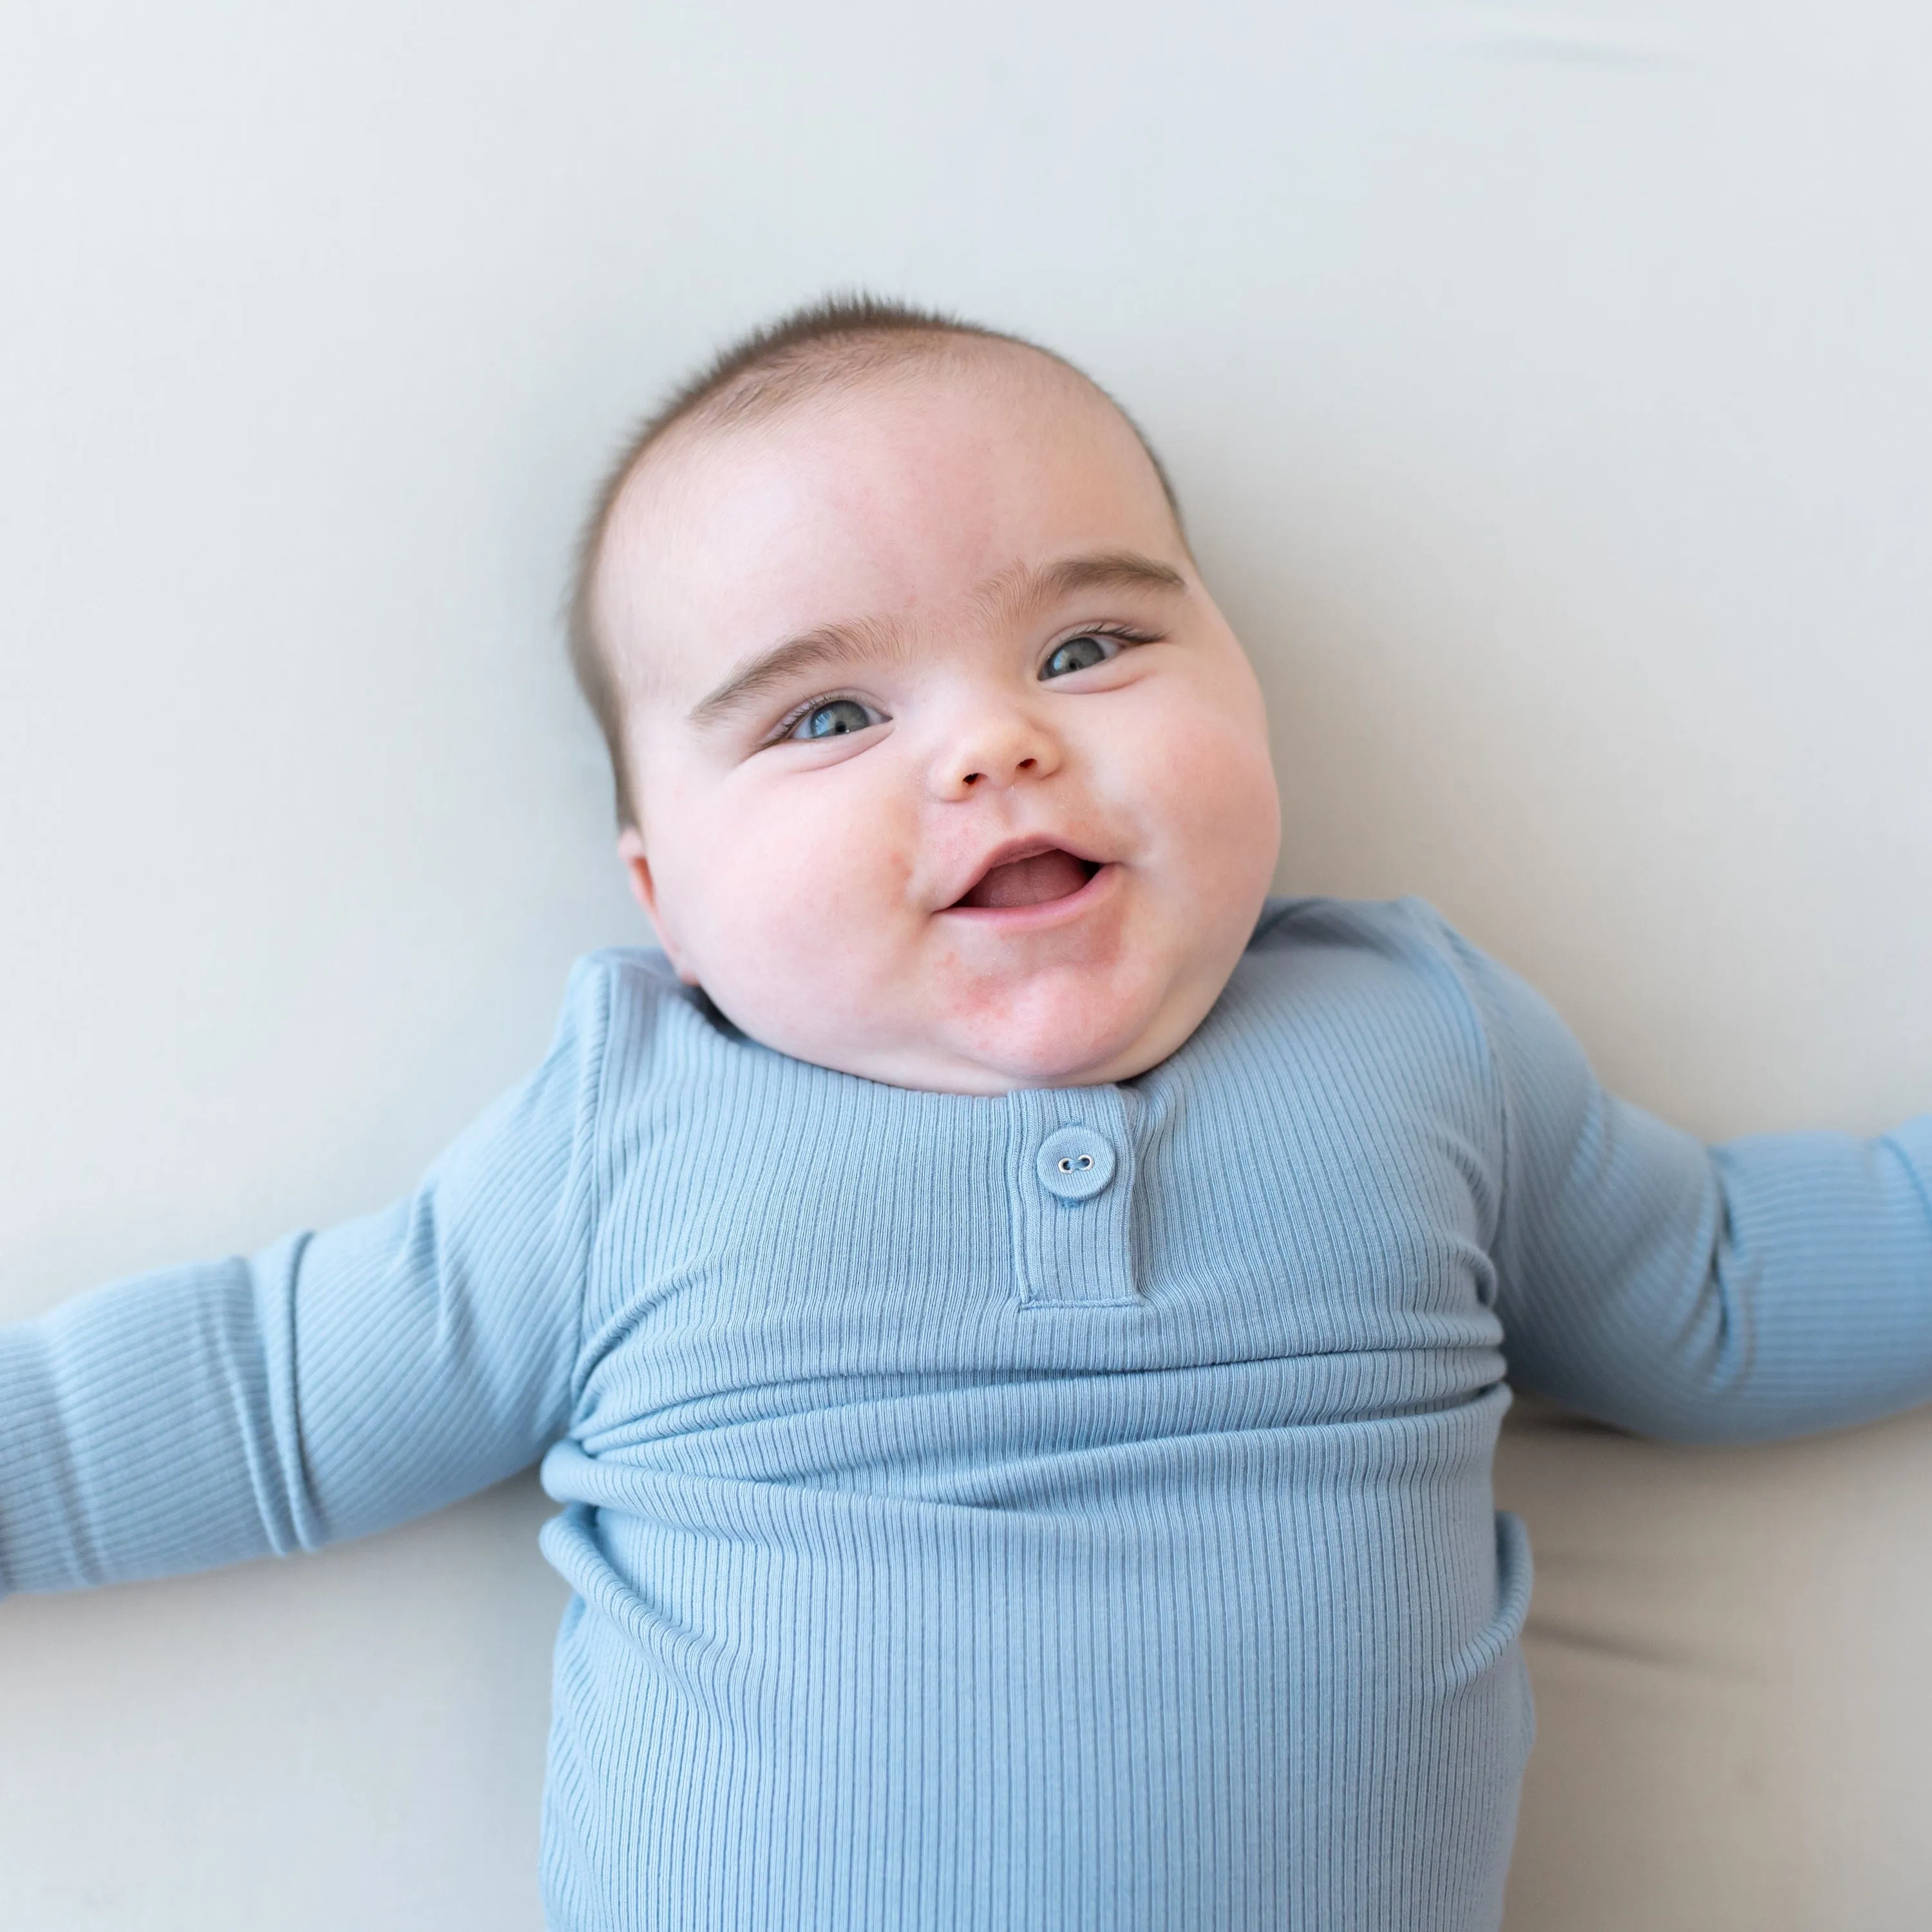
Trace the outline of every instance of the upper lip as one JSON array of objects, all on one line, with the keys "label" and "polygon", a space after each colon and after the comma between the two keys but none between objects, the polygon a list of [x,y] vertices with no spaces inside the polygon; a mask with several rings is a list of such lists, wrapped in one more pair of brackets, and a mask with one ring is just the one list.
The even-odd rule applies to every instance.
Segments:
[{"label": "upper lip", "polygon": [[980,859],[972,872],[945,902],[942,910],[951,910],[956,906],[992,872],[998,867],[1053,851],[1064,851],[1084,864],[1098,866],[1106,863],[1074,842],[1056,836],[1015,837],[999,844]]}]

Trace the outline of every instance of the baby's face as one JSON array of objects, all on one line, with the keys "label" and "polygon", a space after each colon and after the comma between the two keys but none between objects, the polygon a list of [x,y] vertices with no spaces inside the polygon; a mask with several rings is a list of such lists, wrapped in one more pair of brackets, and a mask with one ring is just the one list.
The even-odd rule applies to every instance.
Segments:
[{"label": "baby's face", "polygon": [[1207,1014],[1246,943],[1276,862],[1279,814],[1259,690],[1240,646],[1202,585],[1137,440],[1105,401],[1042,358],[1000,349],[960,368],[874,381],[765,422],[667,440],[628,486],[610,528],[599,605],[622,680],[640,828],[620,846],[673,964],[752,1038],[805,1060],[905,1087],[972,1094],[1129,1078],[1173,1052]]}]

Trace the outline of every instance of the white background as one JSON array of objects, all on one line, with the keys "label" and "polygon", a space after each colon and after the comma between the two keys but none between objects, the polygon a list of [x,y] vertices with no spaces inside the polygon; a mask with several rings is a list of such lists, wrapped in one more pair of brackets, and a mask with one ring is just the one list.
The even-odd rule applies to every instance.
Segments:
[{"label": "white background", "polygon": [[[446,1136],[540,1054],[571,956],[642,932],[612,861],[601,751],[562,669],[556,611],[583,499],[628,422],[726,336],[800,298],[861,284],[1035,334],[1087,366],[1134,409],[1175,472],[1204,566],[1268,685],[1287,804],[1286,885],[1370,895],[1418,890],[1545,987],[1622,1091],[1707,1134],[1804,1124],[1873,1129],[1932,1102],[1932,16],[1901,0],[1604,0],[1551,8],[1420,0],[795,5],[341,0],[329,8],[10,3],[0,16],[0,1315],[28,1316],[96,1280],[344,1216],[400,1192]],[[544,1500],[526,1481],[386,1538],[288,1564],[0,1609],[0,1926],[23,1928],[401,1926],[532,1932],[549,1638],[562,1597],[533,1547]],[[1847,1733],[1806,1774],[1841,1784],[1871,1739]],[[1862,1926],[1914,1924],[1910,1870]]]}]

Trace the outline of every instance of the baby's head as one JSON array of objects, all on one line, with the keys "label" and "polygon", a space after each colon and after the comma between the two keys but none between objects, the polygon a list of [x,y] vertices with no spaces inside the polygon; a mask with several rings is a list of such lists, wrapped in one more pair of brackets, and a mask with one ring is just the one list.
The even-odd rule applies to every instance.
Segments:
[{"label": "baby's head", "polygon": [[1011,339],[862,302],[808,310],[729,352],[641,437],[598,506],[573,608],[576,658],[617,764],[621,856],[674,967],[748,1036],[800,1059],[895,1084],[964,1094],[1125,1079],[1162,1060],[1193,1031],[1221,991],[1252,928],[1276,856],[1279,814],[1260,692],[1239,645],[1200,581],[1162,476],[1139,435],[1103,392],[1062,361]]}]

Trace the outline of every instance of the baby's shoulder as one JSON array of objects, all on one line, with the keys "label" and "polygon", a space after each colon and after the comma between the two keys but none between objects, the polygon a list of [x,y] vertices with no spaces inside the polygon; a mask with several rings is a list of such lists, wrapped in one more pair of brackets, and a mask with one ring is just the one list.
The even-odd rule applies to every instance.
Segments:
[{"label": "baby's shoulder", "polygon": [[1277,968],[1284,964],[1328,959],[1342,965],[1353,962],[1367,969],[1378,962],[1399,968],[1425,968],[1431,976],[1445,967],[1454,971],[1458,957],[1469,949],[1444,917],[1426,901],[1413,895],[1384,901],[1357,900],[1322,896],[1272,898],[1267,902],[1250,941],[1244,961],[1264,962]]},{"label": "baby's shoulder", "polygon": [[1248,1034],[1333,1030],[1359,1047],[1386,1047],[1399,1040],[1412,1052],[1426,1046],[1478,1065],[1488,1058],[1487,1026],[1472,980],[1481,957],[1428,902],[1413,896],[1380,902],[1310,896],[1269,900],[1217,1010],[1217,1017]]},{"label": "baby's shoulder", "polygon": [[574,1039],[580,1051],[593,1051],[603,1060],[603,1086],[640,1078],[662,1049],[665,1028],[694,1023],[703,1028],[719,1022],[699,991],[682,981],[662,950],[633,946],[605,947],[579,957],[572,968],[559,1024],[559,1040]]},{"label": "baby's shoulder", "polygon": [[608,997],[619,995],[646,1002],[688,994],[692,990],[681,982],[662,950],[654,946],[615,946],[602,948],[579,957],[573,970],[573,980],[596,982]]}]

